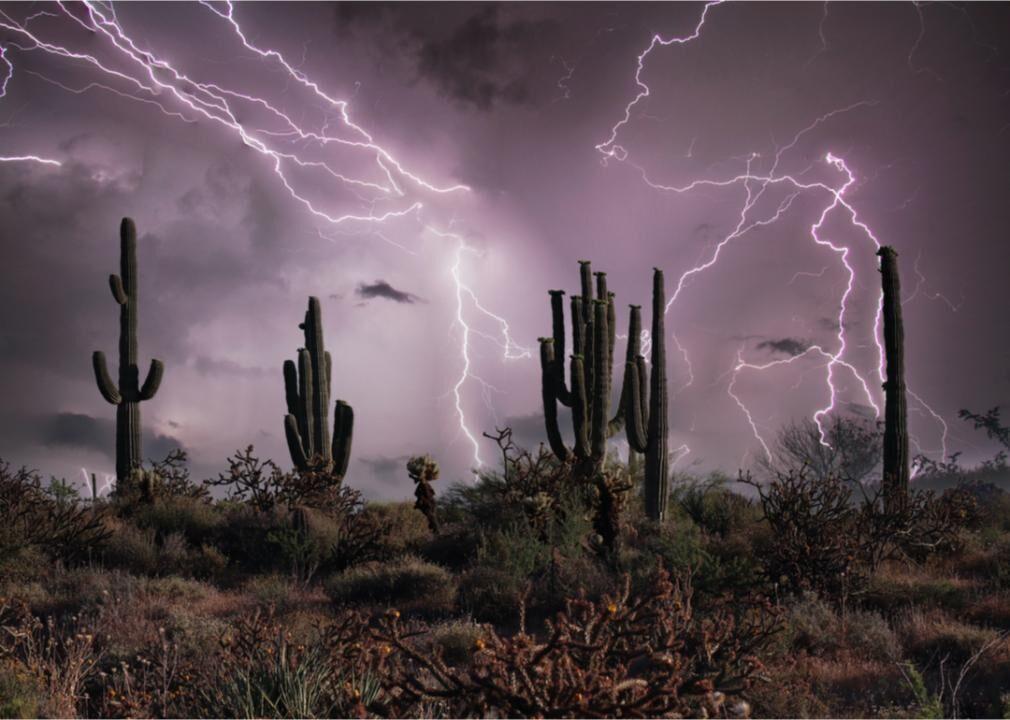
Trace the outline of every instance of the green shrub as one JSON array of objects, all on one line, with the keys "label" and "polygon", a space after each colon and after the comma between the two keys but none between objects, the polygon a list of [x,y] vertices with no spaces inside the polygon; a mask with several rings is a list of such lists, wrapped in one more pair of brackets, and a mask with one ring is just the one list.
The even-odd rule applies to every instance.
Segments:
[{"label": "green shrub", "polygon": [[459,580],[460,604],[463,610],[479,621],[501,625],[515,622],[518,618],[520,601],[525,589],[525,582],[519,582],[515,576],[501,569],[489,567],[476,566],[463,573]]},{"label": "green shrub", "polygon": [[362,513],[373,520],[383,529],[379,539],[380,551],[386,557],[396,557],[406,554],[419,554],[432,539],[432,534],[424,515],[413,507],[412,503],[398,502],[372,503],[366,506]]},{"label": "green shrub", "polygon": [[183,497],[169,497],[163,499],[159,498],[154,503],[137,506],[133,513],[134,520],[139,527],[153,529],[160,539],[174,533],[181,533],[192,545],[199,545],[209,540],[217,528],[222,524],[223,518],[213,505],[199,498]]},{"label": "green shrub", "polygon": [[159,571],[159,553],[153,530],[142,530],[131,524],[120,523],[115,528],[112,535],[106,542],[102,558],[106,567],[116,569],[123,569],[137,575],[153,575]]},{"label": "green shrub", "polygon": [[336,605],[371,605],[394,608],[406,614],[433,616],[444,614],[454,608],[457,591],[457,585],[454,577],[443,568],[414,557],[407,557],[387,562],[375,561],[351,568],[329,578],[324,585],[327,593]]},{"label": "green shrub", "polygon": [[432,645],[441,651],[443,659],[450,665],[462,665],[468,663],[477,649],[477,641],[484,635],[485,631],[479,624],[464,620],[455,620],[435,626],[431,631],[430,636]]},{"label": "green shrub", "polygon": [[0,718],[34,718],[40,716],[43,702],[40,685],[37,679],[15,665],[0,661]]},{"label": "green shrub", "polygon": [[724,537],[734,530],[759,521],[760,512],[751,501],[726,487],[730,479],[717,473],[704,480],[689,478],[683,479],[675,485],[671,493],[671,501],[699,527],[706,533],[720,537]]},{"label": "green shrub", "polygon": [[293,590],[291,579],[280,575],[273,574],[254,577],[245,582],[242,588],[245,593],[252,596],[258,604],[273,606],[280,609],[288,603]]}]

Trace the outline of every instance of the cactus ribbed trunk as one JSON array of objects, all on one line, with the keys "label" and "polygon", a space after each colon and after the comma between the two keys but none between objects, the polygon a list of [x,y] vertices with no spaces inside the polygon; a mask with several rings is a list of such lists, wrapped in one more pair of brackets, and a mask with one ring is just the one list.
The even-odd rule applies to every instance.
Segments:
[{"label": "cactus ribbed trunk", "polygon": [[[587,477],[600,468],[605,460],[607,440],[621,430],[624,422],[623,403],[619,404],[617,413],[613,418],[609,417],[616,326],[613,294],[608,291],[605,272],[593,273],[589,261],[580,261],[581,295],[571,297],[572,353],[567,386],[565,375],[565,354],[566,344],[563,291],[551,290],[552,337],[541,339],[542,397],[548,443],[557,458],[565,462],[573,455],[582,475]],[[571,408],[575,442],[571,450],[565,445],[558,423],[557,406],[558,402]],[[595,274],[595,298],[593,279]]]},{"label": "cactus ribbed trunk", "polygon": [[114,385],[109,374],[104,353],[97,351],[93,353],[93,367],[98,387],[102,395],[108,402],[117,406],[116,455],[117,490],[125,489],[134,470],[140,467],[142,459],[140,402],[153,398],[159,388],[164,369],[163,362],[153,358],[143,386],[139,381],[137,328],[139,295],[136,253],[136,228],[131,218],[123,218],[120,230],[120,275],[111,275],[109,281],[113,297],[120,307],[120,327],[118,385]]},{"label": "cactus ribbed trunk", "polygon": [[[632,451],[645,454],[644,490],[646,513],[653,520],[660,521],[665,518],[669,492],[668,445],[668,395],[666,375],[665,334],[665,288],[663,272],[657,268],[654,272],[652,304],[652,345],[651,362],[652,368],[647,390],[646,374],[650,371],[646,368],[644,357],[640,354],[633,360],[629,357],[626,363],[624,389],[627,438]],[[640,308],[631,306],[631,327],[640,327]]]},{"label": "cactus ribbed trunk", "polygon": [[332,365],[330,353],[325,350],[319,298],[310,296],[304,322],[299,327],[304,331],[305,347],[298,349],[298,363],[287,359],[283,366],[287,411],[284,424],[286,437],[293,464],[300,470],[316,470],[329,472],[342,477],[347,473],[353,432],[353,410],[346,402],[338,399],[334,413],[334,432],[330,439],[328,417],[331,385]]},{"label": "cactus ribbed trunk", "polygon": [[885,425],[883,443],[883,490],[885,510],[890,511],[900,509],[907,501],[910,477],[906,390],[904,372],[904,335],[901,306],[900,285],[897,263],[897,254],[891,247],[883,246],[880,250],[883,298],[882,312],[884,343],[886,361],[885,400]]}]

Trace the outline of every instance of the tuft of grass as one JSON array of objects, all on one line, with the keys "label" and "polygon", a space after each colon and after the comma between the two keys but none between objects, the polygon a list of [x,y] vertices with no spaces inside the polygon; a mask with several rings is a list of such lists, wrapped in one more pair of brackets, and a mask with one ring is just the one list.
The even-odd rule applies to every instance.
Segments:
[{"label": "tuft of grass", "polygon": [[425,616],[440,616],[454,609],[457,592],[457,584],[455,579],[446,569],[415,557],[408,556],[388,562],[375,561],[354,567],[332,576],[325,583],[325,590],[332,601],[338,605],[361,605],[394,608],[404,613]]}]

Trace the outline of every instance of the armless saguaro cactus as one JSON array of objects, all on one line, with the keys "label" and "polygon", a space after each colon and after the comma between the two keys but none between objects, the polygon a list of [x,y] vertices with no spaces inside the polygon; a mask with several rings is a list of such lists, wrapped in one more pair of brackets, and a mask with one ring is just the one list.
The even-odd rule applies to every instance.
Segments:
[{"label": "armless saguaro cactus", "polygon": [[140,402],[154,398],[163,377],[164,365],[160,360],[152,359],[149,371],[142,386],[139,381],[139,369],[137,363],[138,278],[136,255],[136,230],[133,220],[125,217],[121,223],[121,274],[111,274],[109,280],[113,297],[120,307],[120,327],[118,385],[114,384],[109,374],[104,353],[100,351],[93,352],[93,367],[99,391],[108,402],[117,406],[116,455],[117,489],[123,489],[129,483],[134,470],[140,466],[142,459]]},{"label": "armless saguaro cactus", "polygon": [[299,348],[297,366],[290,360],[285,361],[283,367],[288,413],[283,424],[293,464],[300,470],[322,470],[343,477],[347,471],[351,449],[354,417],[352,407],[342,400],[336,402],[332,440],[329,436],[328,419],[331,379],[331,357],[324,347],[320,303],[317,297],[310,297],[304,322],[299,326],[304,331],[305,347]]},{"label": "armless saguaro cactus", "polygon": [[[606,441],[622,429],[624,420],[622,401],[614,418],[609,418],[616,325],[613,293],[608,292],[605,272],[595,272],[597,297],[593,297],[593,274],[590,261],[580,261],[581,295],[571,297],[573,349],[570,365],[570,388],[565,384],[565,343],[564,290],[550,290],[553,332],[551,338],[540,338],[543,404],[547,436],[552,452],[563,462],[574,454],[583,474],[588,475],[602,465],[606,452]],[[565,446],[558,423],[557,402],[571,408],[575,441],[573,450]]]},{"label": "armless saguaro cactus", "polygon": [[904,372],[904,334],[901,308],[900,287],[896,253],[892,247],[884,246],[880,250],[883,297],[882,316],[886,362],[885,401],[885,425],[883,443],[883,490],[885,511],[898,510],[905,502],[908,496],[910,472],[907,427],[907,408]]},{"label": "armless saguaro cactus", "polygon": [[[664,316],[666,304],[663,272],[657,268],[653,275],[651,378],[647,379],[649,373],[643,355],[636,353],[636,358],[627,360],[624,381],[624,390],[627,439],[632,450],[645,454],[645,504],[648,517],[657,521],[664,519],[668,500],[668,393],[667,389]],[[639,306],[632,306],[628,343],[641,326]]]}]

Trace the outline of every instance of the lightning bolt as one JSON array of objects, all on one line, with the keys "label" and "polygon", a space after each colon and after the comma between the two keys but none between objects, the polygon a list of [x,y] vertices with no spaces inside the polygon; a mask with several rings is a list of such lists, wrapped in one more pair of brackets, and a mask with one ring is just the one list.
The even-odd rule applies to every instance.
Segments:
[{"label": "lightning bolt", "polygon": [[[706,2],[691,33],[667,38],[657,34],[638,56],[633,80],[637,90],[604,141],[595,146],[605,166],[610,159],[633,166],[646,185],[657,191],[685,194],[701,188],[743,188],[744,197],[736,224],[730,232],[717,243],[709,258],[681,273],[666,307],[667,314],[692,280],[717,264],[724,249],[753,230],[776,223],[786,215],[797,197],[817,193],[825,196],[825,204],[809,231],[812,242],[833,252],[844,269],[847,279],[838,303],[836,347],[830,351],[820,346],[813,346],[797,356],[761,364],[744,361],[740,349],[726,391],[737,405],[767,457],[771,459],[771,448],[762,435],[751,411],[735,391],[737,379],[742,370],[763,371],[815,353],[824,358],[828,402],[812,414],[823,444],[828,445],[822,420],[837,408],[836,376],[842,369],[852,374],[879,418],[880,410],[864,374],[845,358],[848,348],[846,317],[856,282],[856,269],[850,261],[850,248],[833,241],[824,235],[825,222],[837,212],[846,217],[850,226],[879,249],[881,243],[846,196],[857,179],[841,156],[829,151],[822,160],[842,177],[838,184],[801,179],[811,167],[798,174],[778,171],[784,156],[798,144],[802,137],[840,114],[876,105],[875,101],[863,100],[827,112],[796,133],[788,143],[776,149],[769,170],[762,172],[753,169],[761,155],[753,153],[746,156],[744,172],[724,179],[697,179],[682,185],[671,185],[653,181],[645,168],[630,161],[628,150],[618,142],[622,128],[630,123],[634,108],[652,93],[643,76],[647,59],[657,48],[686,44],[700,38],[710,10],[720,2]],[[769,216],[755,218],[755,208],[768,188],[784,187],[789,191]],[[873,335],[878,357],[877,375],[883,380],[884,351],[880,332],[882,305],[882,291],[878,299]],[[943,427],[943,443],[946,448],[946,422],[920,398],[913,396]],[[828,15],[826,6],[818,31],[825,46],[824,24]],[[790,283],[801,275],[815,276],[811,273],[796,273]],[[677,342],[678,347],[686,357],[686,350]]]},{"label": "lightning bolt", "polygon": [[[241,46],[258,58],[279,67],[289,82],[305,91],[326,111],[322,124],[310,128],[266,98],[199,78],[194,78],[130,36],[110,3],[84,2],[78,14],[61,1],[55,4],[59,12],[40,11],[19,22],[4,10],[0,10],[0,28],[18,40],[0,48],[0,98],[4,98],[14,70],[7,48],[26,53],[40,52],[91,68],[102,78],[78,89],[31,71],[27,72],[65,91],[78,95],[93,91],[108,92],[126,100],[155,106],[164,116],[190,123],[201,118],[230,134],[264,158],[287,195],[324,226],[332,227],[338,235],[344,225],[378,227],[388,220],[421,214],[425,195],[449,195],[471,191],[463,184],[436,184],[413,171],[351,117],[349,102],[329,94],[321,85],[290,63],[280,51],[253,43],[235,15],[235,6],[229,1],[215,4],[202,0],[200,4],[228,27]],[[476,382],[487,405],[494,388],[477,375],[472,364],[472,343],[476,338],[500,346],[504,360],[531,358],[531,351],[515,342],[507,321],[487,308],[463,274],[463,254],[476,252],[460,236],[425,224],[423,228],[457,244],[450,272],[456,295],[456,315],[452,323],[461,330],[459,349],[462,371],[452,390],[461,431],[473,447],[473,458],[478,468],[482,463],[476,438],[463,409],[463,388]],[[77,50],[45,37],[29,26],[42,16],[68,22],[89,33],[88,52]],[[358,203],[355,209],[331,209],[309,198],[291,169],[314,171],[332,183],[328,188],[331,198]],[[61,161],[29,155],[0,156],[2,162],[29,161],[60,167]],[[325,153],[333,147],[353,154],[354,168],[338,164]],[[470,315],[492,321],[499,329],[495,335],[475,327]],[[406,252],[412,251],[375,229],[368,233]],[[317,228],[318,237],[334,242],[336,237]],[[269,125],[248,119],[267,115]]]}]

